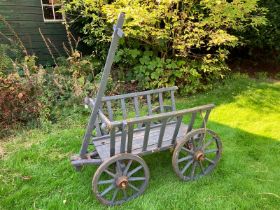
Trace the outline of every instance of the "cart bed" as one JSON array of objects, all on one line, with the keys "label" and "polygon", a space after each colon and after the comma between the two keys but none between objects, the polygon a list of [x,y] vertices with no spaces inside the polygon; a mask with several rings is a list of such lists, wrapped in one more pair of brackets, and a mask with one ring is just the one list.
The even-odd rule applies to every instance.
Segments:
[{"label": "cart bed", "polygon": [[[165,150],[173,146],[172,143],[172,138],[176,124],[177,123],[174,123],[166,125],[166,129],[164,135],[162,144],[160,148],[158,148],[158,140],[161,127],[159,126],[150,129],[149,138],[147,148],[144,152],[143,150],[143,146],[144,136],[145,130],[143,129],[144,130],[135,131],[133,137],[132,151],[130,152],[133,154],[137,154],[137,155],[150,153],[155,152],[161,150]],[[110,157],[110,136],[108,136],[98,140],[93,140],[93,143],[102,161]],[[121,135],[116,135],[115,140],[115,154],[120,154],[121,140]],[[182,137],[187,133],[188,127],[188,126],[182,123],[179,130],[177,137],[177,139]]]}]

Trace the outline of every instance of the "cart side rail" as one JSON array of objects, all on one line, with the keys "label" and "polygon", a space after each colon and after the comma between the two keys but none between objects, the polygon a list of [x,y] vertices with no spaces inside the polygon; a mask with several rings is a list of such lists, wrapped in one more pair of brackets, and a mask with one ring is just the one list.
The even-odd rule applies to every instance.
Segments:
[{"label": "cart side rail", "polygon": [[205,112],[201,126],[202,127],[206,126],[210,112],[214,108],[215,104],[210,104],[206,105],[200,106],[193,108],[170,112],[157,114],[151,116],[147,116],[143,117],[133,118],[121,121],[115,121],[111,123],[110,138],[110,156],[115,155],[115,146],[116,128],[122,127],[121,137],[120,152],[123,153],[128,152],[126,153],[131,153],[133,142],[133,135],[135,131],[139,130],[139,128],[134,128],[140,123],[145,125],[144,130],[144,134],[143,139],[144,137],[142,152],[146,152],[149,139],[149,135],[152,125],[152,121],[158,120],[162,123],[159,124],[160,129],[157,146],[159,150],[161,149],[166,126],[166,125],[171,122],[167,122],[172,118],[176,118],[176,120],[170,123],[176,123],[174,131],[172,135],[172,145],[174,145],[176,141],[178,132],[180,128],[184,115],[191,114],[191,118],[189,123],[187,132],[191,131],[194,124],[197,113]]}]

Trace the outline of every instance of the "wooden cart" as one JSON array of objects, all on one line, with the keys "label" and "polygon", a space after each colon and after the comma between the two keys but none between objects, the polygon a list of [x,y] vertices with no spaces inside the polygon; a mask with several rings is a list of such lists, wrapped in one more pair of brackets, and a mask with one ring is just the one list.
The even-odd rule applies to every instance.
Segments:
[{"label": "wooden cart", "polygon": [[[111,44],[102,77],[100,86],[96,98],[86,98],[85,103],[90,107],[92,111],[91,115],[81,149],[80,154],[76,155],[71,158],[72,165],[78,170],[84,165],[89,164],[93,164],[100,165],[94,175],[92,183],[93,192],[102,203],[108,205],[117,205],[130,200],[142,194],[146,188],[150,178],[148,166],[140,156],[169,149],[174,149],[173,153],[172,164],[175,172],[179,178],[185,181],[191,181],[207,174],[213,170],[220,158],[222,149],[221,141],[217,134],[205,127],[210,113],[214,106],[213,104],[205,105],[183,110],[176,111],[175,99],[174,94],[178,87],[172,87],[114,96],[103,96],[119,39],[123,34],[121,29],[124,21],[124,14],[120,13],[116,26],[115,25]],[[202,121],[198,129],[194,129],[197,117],[202,117]],[[182,123],[183,116],[189,116],[189,124]],[[133,108],[133,112],[128,110]],[[130,116],[132,112],[134,116]]]}]

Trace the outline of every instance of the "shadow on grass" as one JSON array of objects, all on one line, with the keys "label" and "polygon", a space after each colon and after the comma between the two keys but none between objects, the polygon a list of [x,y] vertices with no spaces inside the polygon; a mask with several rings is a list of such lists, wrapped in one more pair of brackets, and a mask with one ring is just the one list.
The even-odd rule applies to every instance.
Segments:
[{"label": "shadow on grass", "polygon": [[[223,153],[221,161],[211,175],[194,182],[183,182],[178,179],[173,171],[171,161],[172,154],[168,151],[143,157],[150,168],[151,177],[149,186],[144,195],[115,209],[184,209],[188,208],[203,209],[218,209],[222,207],[226,209],[240,208],[245,209],[259,208],[264,209],[277,209],[279,205],[280,186],[279,175],[280,145],[279,140],[256,135],[237,129],[213,122],[209,122],[209,128],[220,134],[223,144]],[[77,145],[73,140],[75,134],[62,133],[52,135],[49,140],[40,144],[32,145],[31,149],[23,149],[18,151],[6,160],[2,160],[0,174],[2,178],[0,192],[0,208],[5,209],[26,209],[30,208],[53,209],[100,209],[104,208],[93,196],[91,190],[91,180],[97,166],[88,166],[81,174],[74,171],[67,157]]]}]

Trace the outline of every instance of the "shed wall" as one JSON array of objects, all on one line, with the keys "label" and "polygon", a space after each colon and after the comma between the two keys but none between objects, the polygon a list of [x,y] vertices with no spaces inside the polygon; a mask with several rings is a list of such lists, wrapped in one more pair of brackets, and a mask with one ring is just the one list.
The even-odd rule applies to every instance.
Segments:
[{"label": "shed wall", "polygon": [[[39,28],[40,28],[45,37],[50,39],[59,51],[61,55],[65,55],[63,48],[63,41],[67,47],[66,33],[65,28],[62,23],[44,23],[41,5],[41,0],[0,0],[0,15],[4,16],[19,36],[30,54],[35,54],[39,59],[39,63],[42,64],[52,63],[52,60],[47,48],[39,32]],[[12,33],[7,29],[1,21],[0,24],[0,31],[9,37],[13,37]],[[0,42],[3,43],[7,41],[4,38],[0,36]],[[55,57],[60,56],[53,50]]]}]

